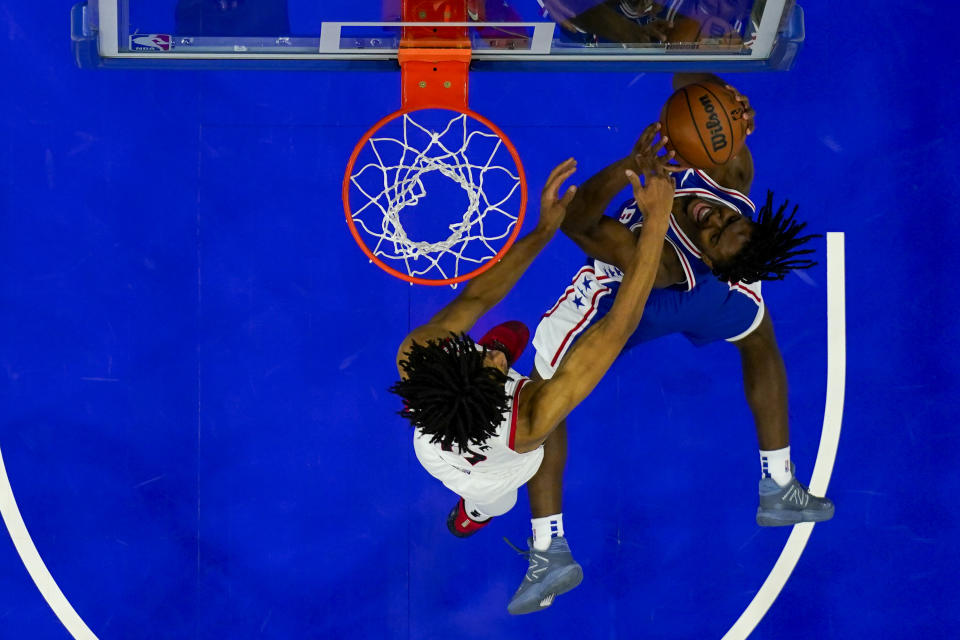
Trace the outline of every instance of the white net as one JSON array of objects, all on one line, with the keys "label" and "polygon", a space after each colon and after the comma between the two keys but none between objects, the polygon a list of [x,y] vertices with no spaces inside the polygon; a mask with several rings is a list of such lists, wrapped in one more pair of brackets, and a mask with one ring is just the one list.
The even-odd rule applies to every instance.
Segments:
[{"label": "white net", "polygon": [[507,241],[518,219],[521,199],[520,168],[499,135],[468,114],[437,109],[427,109],[405,114],[379,130],[368,140],[355,161],[350,176],[350,213],[356,230],[374,256],[399,271],[414,277],[432,280],[452,279],[473,271],[496,255]]}]

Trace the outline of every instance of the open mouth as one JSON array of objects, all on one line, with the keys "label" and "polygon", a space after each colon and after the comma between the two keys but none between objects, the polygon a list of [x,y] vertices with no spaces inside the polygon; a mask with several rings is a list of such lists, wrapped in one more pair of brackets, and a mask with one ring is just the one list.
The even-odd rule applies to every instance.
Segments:
[{"label": "open mouth", "polygon": [[691,210],[691,215],[697,224],[702,224],[711,207],[711,205],[704,201],[700,201],[695,204]]}]

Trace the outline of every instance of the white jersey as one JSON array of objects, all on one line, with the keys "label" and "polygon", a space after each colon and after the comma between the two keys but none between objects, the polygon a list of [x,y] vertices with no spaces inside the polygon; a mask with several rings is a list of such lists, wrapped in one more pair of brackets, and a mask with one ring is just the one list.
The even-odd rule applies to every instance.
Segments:
[{"label": "white jersey", "polygon": [[494,435],[481,445],[460,451],[456,446],[447,451],[438,443],[433,445],[418,429],[414,429],[414,447],[418,460],[427,471],[460,496],[482,503],[489,503],[526,483],[537,472],[543,457],[543,446],[529,452],[519,453],[514,448],[520,391],[529,380],[510,368],[505,390],[509,397],[508,405]]}]

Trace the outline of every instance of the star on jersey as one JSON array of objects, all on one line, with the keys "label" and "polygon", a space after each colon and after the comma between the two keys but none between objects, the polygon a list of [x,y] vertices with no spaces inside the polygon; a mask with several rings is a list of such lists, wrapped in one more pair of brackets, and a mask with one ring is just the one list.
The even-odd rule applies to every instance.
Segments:
[{"label": "star on jersey", "polygon": [[609,265],[605,265],[603,268],[604,273],[609,277],[623,277],[623,272],[619,268]]},{"label": "star on jersey", "polygon": [[577,308],[584,306],[584,303],[582,298],[579,295],[575,297],[573,301]]},{"label": "star on jersey", "polygon": [[584,298],[589,297],[589,291],[592,285],[592,281],[590,280],[589,276],[585,276],[581,284],[581,288],[577,290]]}]

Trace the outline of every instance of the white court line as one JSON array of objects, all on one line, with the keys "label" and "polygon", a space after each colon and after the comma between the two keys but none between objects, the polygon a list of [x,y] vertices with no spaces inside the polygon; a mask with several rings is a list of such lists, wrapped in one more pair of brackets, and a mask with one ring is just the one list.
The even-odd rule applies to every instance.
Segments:
[{"label": "white court line", "polygon": [[[823,424],[817,457],[809,487],[813,495],[826,495],[836,456],[841,428],[845,387],[845,296],[844,233],[833,232],[827,234],[827,313],[828,319],[827,354],[827,389]],[[794,526],[777,562],[749,605],[725,635],[722,640],[743,640],[749,636],[777,598],[796,565],[814,528],[814,523],[802,523]]]},{"label": "white court line", "polygon": [[27,570],[45,600],[67,630],[75,640],[98,640],[76,612],[58,587],[39,554],[30,536],[15,500],[0,452],[0,513],[17,551]]}]

